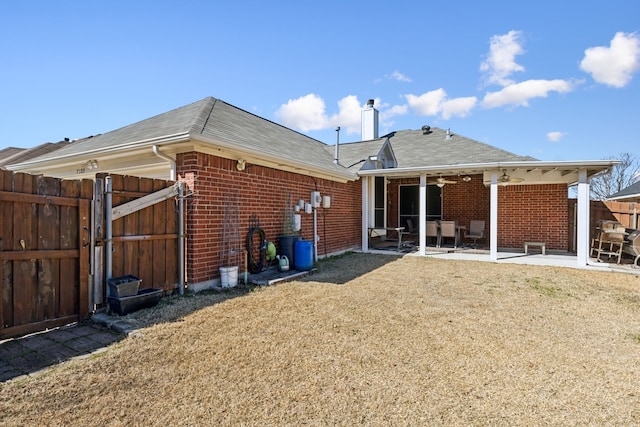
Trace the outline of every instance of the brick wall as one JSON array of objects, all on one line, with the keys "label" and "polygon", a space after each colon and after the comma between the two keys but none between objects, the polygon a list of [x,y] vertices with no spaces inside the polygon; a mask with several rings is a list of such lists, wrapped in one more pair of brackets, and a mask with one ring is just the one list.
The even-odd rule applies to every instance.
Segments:
[{"label": "brick wall", "polygon": [[542,241],[546,243],[546,248],[553,250],[567,250],[568,234],[568,192],[566,184],[547,184],[543,185],[526,185],[500,186],[498,193],[498,247],[513,248],[521,248],[524,241]]},{"label": "brick wall", "polygon": [[[359,181],[344,184],[250,164],[242,171],[236,170],[236,161],[196,152],[179,154],[177,161],[177,174],[186,180],[193,193],[187,204],[187,279],[190,284],[208,283],[219,277],[220,256],[223,237],[224,200],[230,192],[237,194],[239,203],[239,231],[242,249],[244,249],[247,234],[250,228],[250,220],[254,215],[259,219],[260,227],[265,231],[266,239],[279,246],[277,237],[283,234],[285,211],[290,199],[295,205],[300,198],[309,203],[311,190],[331,197],[331,207],[327,209],[319,208],[317,212],[317,226],[319,238],[318,257],[361,246],[361,185]],[[313,215],[302,213],[301,237],[306,240],[313,240]],[[241,260],[239,272],[245,271]]]},{"label": "brick wall", "polygon": [[[489,216],[490,208],[489,189],[483,185],[482,175],[476,175],[471,177],[471,181],[467,182],[462,181],[461,177],[455,176],[443,177],[449,180],[457,181],[457,184],[446,184],[442,189],[442,219],[447,220],[457,220],[460,225],[469,226],[471,220],[485,220],[487,231],[488,233]],[[404,178],[391,180],[387,190],[389,191],[388,198],[389,202],[388,211],[388,223],[393,227],[398,221],[398,189],[399,185],[419,185],[419,178]]]},{"label": "brick wall", "polygon": [[[547,249],[566,250],[568,239],[568,195],[567,186],[563,184],[548,184],[544,185],[518,185],[498,187],[498,248],[523,248],[523,241],[545,241]],[[483,243],[489,243],[490,204],[490,188],[484,185],[482,175],[473,175],[468,183],[457,176],[444,177],[458,182],[454,184],[446,184],[442,189],[442,220],[457,220],[459,224],[468,228],[471,220],[484,220],[487,238]],[[398,221],[398,185],[403,184],[419,184],[418,178],[391,180],[389,188],[388,224],[393,227]]]},{"label": "brick wall", "polygon": [[490,212],[490,189],[483,184],[483,175],[473,175],[470,182],[463,181],[460,176],[445,177],[446,179],[456,181],[456,184],[447,184],[442,188],[443,204],[443,220],[457,220],[459,224],[468,228],[471,220],[485,220],[485,232],[487,239],[482,243],[488,243]]}]

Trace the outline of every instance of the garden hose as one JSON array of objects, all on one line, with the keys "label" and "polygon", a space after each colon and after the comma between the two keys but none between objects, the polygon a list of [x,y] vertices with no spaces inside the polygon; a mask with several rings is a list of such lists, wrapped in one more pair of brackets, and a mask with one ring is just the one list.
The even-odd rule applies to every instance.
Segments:
[{"label": "garden hose", "polygon": [[[263,270],[265,263],[267,248],[266,236],[264,230],[259,227],[250,228],[246,238],[246,248],[248,256],[248,269],[250,273],[255,274],[259,273]],[[254,258],[255,251],[254,250],[254,234],[258,234],[259,238],[260,238],[258,251],[259,253],[259,261]]]}]

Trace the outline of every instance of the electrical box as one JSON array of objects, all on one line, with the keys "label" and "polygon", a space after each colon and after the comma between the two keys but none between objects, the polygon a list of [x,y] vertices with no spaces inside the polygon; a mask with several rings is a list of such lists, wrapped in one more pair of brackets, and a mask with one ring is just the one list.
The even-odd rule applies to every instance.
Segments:
[{"label": "electrical box", "polygon": [[330,196],[323,196],[322,199],[322,207],[326,209],[330,208],[331,203],[331,199]]},{"label": "electrical box", "polygon": [[320,192],[316,191],[312,191],[311,194],[311,204],[313,208],[317,208],[320,207],[321,199]]}]

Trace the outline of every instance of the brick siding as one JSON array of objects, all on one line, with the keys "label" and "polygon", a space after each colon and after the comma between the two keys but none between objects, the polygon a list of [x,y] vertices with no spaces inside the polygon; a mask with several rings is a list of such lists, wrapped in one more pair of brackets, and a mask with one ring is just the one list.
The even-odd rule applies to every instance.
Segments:
[{"label": "brick siding", "polygon": [[521,248],[524,241],[542,241],[546,243],[546,248],[553,250],[566,250],[568,239],[568,190],[566,184],[541,184],[539,185],[526,185],[500,186],[498,193],[498,204],[499,208],[498,217],[498,246],[508,248]]},{"label": "brick siding", "polygon": [[[520,185],[498,186],[498,248],[523,248],[523,241],[544,241],[548,250],[566,250],[568,239],[568,190],[566,184],[546,184],[542,185]],[[471,220],[484,220],[487,238],[484,243],[489,243],[490,203],[490,188],[484,185],[482,175],[473,175],[468,183],[457,176],[444,177],[458,182],[454,184],[446,184],[442,189],[442,220],[457,220],[459,224],[468,228]],[[388,189],[388,221],[391,227],[398,223],[398,185],[419,184],[419,178],[391,179]]]},{"label": "brick siding", "polygon": [[[196,152],[177,155],[177,174],[187,182],[194,195],[187,201],[187,279],[190,284],[209,282],[219,277],[220,260],[223,238],[223,225],[225,197],[232,192],[237,194],[239,203],[239,231],[242,249],[244,249],[247,234],[250,228],[250,220],[254,215],[259,219],[260,227],[265,231],[266,239],[278,245],[278,236],[283,234],[285,211],[290,198],[295,205],[300,198],[309,203],[311,190],[331,197],[331,207],[327,209],[317,208],[317,230],[320,238],[317,249],[319,257],[361,246],[361,181],[339,183],[250,164],[242,171],[236,170],[236,161]],[[306,240],[313,241],[313,214],[302,214],[301,237]],[[240,273],[244,271],[244,259],[238,263]]]}]

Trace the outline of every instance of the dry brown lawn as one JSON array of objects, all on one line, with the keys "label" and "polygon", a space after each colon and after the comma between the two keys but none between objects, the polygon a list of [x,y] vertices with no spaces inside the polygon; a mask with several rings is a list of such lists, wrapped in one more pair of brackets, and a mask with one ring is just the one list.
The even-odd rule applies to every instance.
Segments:
[{"label": "dry brown lawn", "polygon": [[0,384],[0,425],[225,426],[309,425],[313,426],[536,425],[640,425],[640,276],[557,268],[376,255],[352,254],[320,262],[319,272],[301,280],[257,289],[250,292],[209,293],[164,299],[158,307],[129,315],[147,327],[91,359],[67,361],[39,376]]}]

